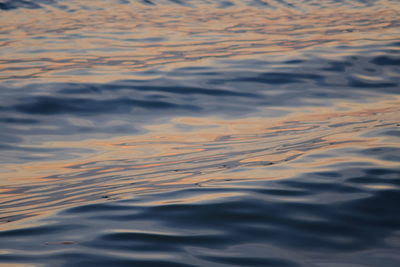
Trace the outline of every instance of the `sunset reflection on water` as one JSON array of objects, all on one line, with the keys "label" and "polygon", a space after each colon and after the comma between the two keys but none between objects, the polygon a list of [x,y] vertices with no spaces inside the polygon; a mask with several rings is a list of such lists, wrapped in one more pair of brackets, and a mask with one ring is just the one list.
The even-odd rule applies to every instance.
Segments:
[{"label": "sunset reflection on water", "polygon": [[340,148],[359,150],[383,146],[397,146],[396,139],[390,140],[389,136],[383,143],[379,137],[364,137],[371,131],[390,126],[395,127],[398,118],[399,110],[396,100],[381,102],[378,109],[360,109],[356,107],[352,109],[333,113],[327,108],[309,109],[301,116],[297,114],[282,118],[264,118],[258,117],[233,120],[223,120],[216,118],[176,118],[167,124],[148,126],[149,134],[132,137],[115,138],[108,140],[86,140],[74,142],[54,142],[46,145],[57,147],[83,147],[98,152],[90,154],[83,154],[73,160],[39,162],[14,165],[3,165],[2,180],[2,200],[4,220],[12,220],[21,216],[39,215],[46,212],[87,202],[107,201],[111,199],[130,198],[137,194],[174,189],[192,185],[207,186],[230,184],[245,181],[287,179],[295,176],[299,173],[328,170],[336,164],[360,161],[395,168],[397,163],[368,157],[355,153],[341,157]]},{"label": "sunset reflection on water", "polygon": [[0,264],[44,266],[290,266],[399,266],[400,230],[399,194],[400,56],[400,4],[394,0],[353,1],[279,0],[99,0],[0,0]]},{"label": "sunset reflection on water", "polygon": [[71,16],[68,10],[50,8],[50,12],[44,9],[25,10],[21,12],[15,11],[0,17],[1,29],[4,38],[0,40],[3,54],[0,61],[1,79],[20,83],[27,79],[31,82],[105,82],[128,79],[141,79],[161,76],[163,71],[174,68],[213,63],[207,59],[232,57],[241,58],[256,55],[265,55],[284,57],[301,55],[301,49],[317,47],[323,45],[333,49],[337,46],[350,45],[361,40],[365,46],[378,34],[380,39],[393,40],[397,35],[399,6],[391,1],[380,1],[380,7],[363,8],[361,12],[356,5],[351,9],[339,6],[334,9],[321,9],[308,4],[306,9],[302,11],[300,2],[297,10],[280,8],[270,12],[265,9],[240,5],[229,9],[215,9],[214,5],[200,5],[201,9],[175,5],[167,5],[150,7],[135,3],[128,8],[121,4],[109,9],[107,1],[97,1],[96,8],[76,10]]}]

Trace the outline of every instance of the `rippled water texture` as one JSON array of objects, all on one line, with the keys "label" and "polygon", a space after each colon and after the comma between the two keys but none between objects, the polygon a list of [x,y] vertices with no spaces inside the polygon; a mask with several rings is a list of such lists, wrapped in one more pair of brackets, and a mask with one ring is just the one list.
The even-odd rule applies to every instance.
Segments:
[{"label": "rippled water texture", "polygon": [[357,1],[269,0],[222,1],[192,0],[74,0],[0,0],[0,266],[241,266],[400,267],[400,138],[400,4],[396,1],[361,0]]}]

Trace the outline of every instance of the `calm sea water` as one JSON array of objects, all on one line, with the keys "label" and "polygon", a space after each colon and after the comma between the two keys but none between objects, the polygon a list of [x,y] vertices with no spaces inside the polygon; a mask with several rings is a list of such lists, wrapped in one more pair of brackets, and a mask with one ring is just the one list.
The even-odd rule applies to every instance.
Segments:
[{"label": "calm sea water", "polygon": [[394,0],[231,0],[98,0],[0,0],[0,266],[239,266],[400,267],[400,3]]}]

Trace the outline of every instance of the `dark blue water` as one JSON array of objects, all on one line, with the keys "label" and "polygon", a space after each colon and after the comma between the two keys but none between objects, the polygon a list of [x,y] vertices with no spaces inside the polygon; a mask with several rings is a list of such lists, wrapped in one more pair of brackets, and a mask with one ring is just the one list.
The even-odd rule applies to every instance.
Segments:
[{"label": "dark blue water", "polygon": [[0,266],[239,266],[396,267],[400,265],[400,144],[400,55],[399,4],[395,1],[249,1],[112,1],[0,0]]}]

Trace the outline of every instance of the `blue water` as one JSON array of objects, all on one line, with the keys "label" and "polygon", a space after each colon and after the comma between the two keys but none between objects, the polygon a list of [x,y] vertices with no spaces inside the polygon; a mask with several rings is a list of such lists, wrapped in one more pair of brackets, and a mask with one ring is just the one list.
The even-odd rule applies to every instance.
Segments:
[{"label": "blue water", "polygon": [[17,0],[0,0],[0,266],[237,266],[396,267],[400,265],[400,144],[400,35],[399,4],[395,1],[290,1],[209,1],[197,0],[161,1]]}]

